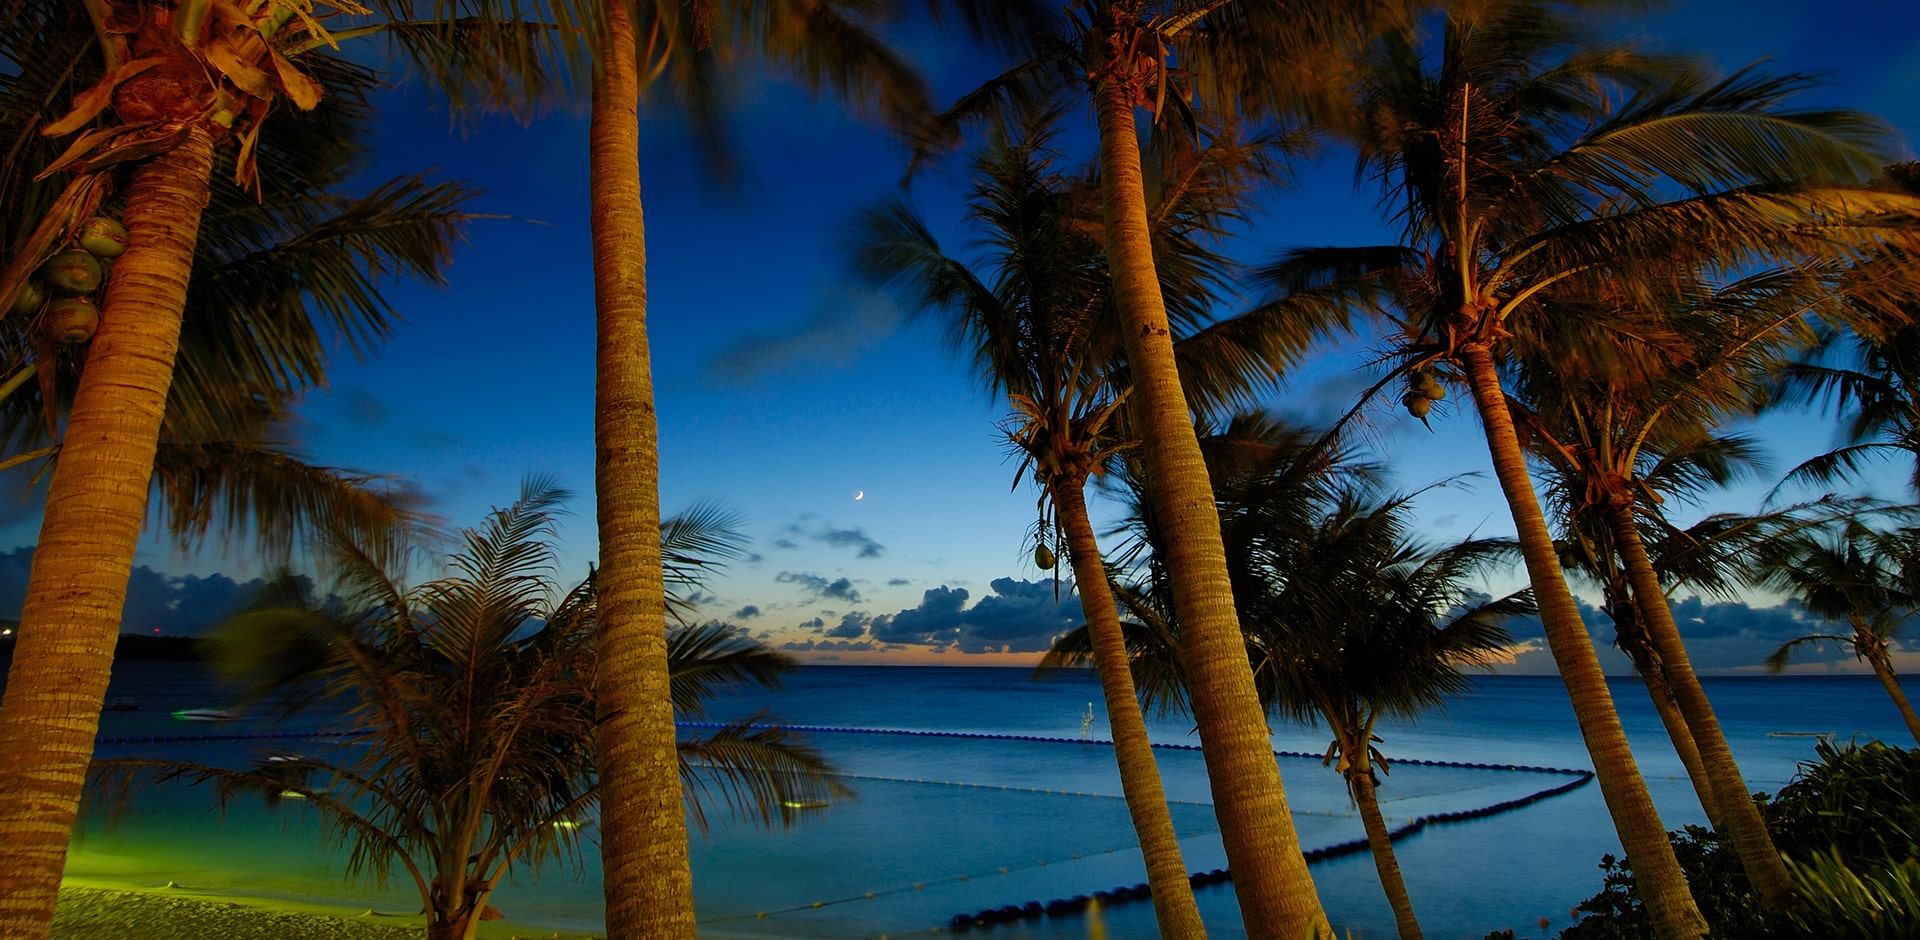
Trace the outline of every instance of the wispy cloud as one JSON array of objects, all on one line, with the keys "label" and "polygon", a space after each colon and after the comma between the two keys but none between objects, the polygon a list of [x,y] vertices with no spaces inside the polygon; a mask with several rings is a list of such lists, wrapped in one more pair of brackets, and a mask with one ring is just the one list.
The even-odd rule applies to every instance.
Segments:
[{"label": "wispy cloud", "polygon": [[789,332],[747,335],[721,348],[706,364],[701,375],[706,382],[726,387],[749,386],[766,379],[817,370],[844,368],[852,364],[862,352],[883,342],[896,330],[901,318],[896,306],[884,295],[843,285],[823,286],[809,318]]}]

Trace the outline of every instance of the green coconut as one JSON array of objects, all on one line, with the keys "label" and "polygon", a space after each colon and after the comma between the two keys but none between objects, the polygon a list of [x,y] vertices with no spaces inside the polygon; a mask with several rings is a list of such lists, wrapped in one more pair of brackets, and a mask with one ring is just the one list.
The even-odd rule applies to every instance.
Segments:
[{"label": "green coconut", "polygon": [[1426,399],[1436,401],[1445,399],[1447,394],[1445,387],[1437,381],[1431,381],[1420,386],[1419,391]]},{"label": "green coconut", "polygon": [[1419,392],[1410,392],[1402,398],[1403,405],[1412,416],[1424,419],[1430,412],[1432,408],[1432,401],[1425,395]]},{"label": "green coconut", "polygon": [[45,289],[36,278],[29,278],[21,287],[8,311],[8,315],[28,315],[38,310],[46,299]]},{"label": "green coconut", "polygon": [[103,271],[100,262],[90,253],[84,250],[70,249],[56,254],[41,267],[41,274],[46,284],[55,294],[65,297],[75,297],[91,293],[100,286]]},{"label": "green coconut", "polygon": [[81,223],[76,232],[75,242],[82,248],[98,258],[114,258],[123,253],[128,245],[128,232],[119,221],[103,216],[94,216]]},{"label": "green coconut", "polygon": [[1056,558],[1054,553],[1043,543],[1036,545],[1034,553],[1034,562],[1037,567],[1043,570],[1050,570],[1056,565]]},{"label": "green coconut", "polygon": [[91,340],[97,331],[100,320],[99,311],[87,297],[70,297],[53,300],[48,306],[41,323],[41,330],[46,337],[54,342],[71,345],[85,343]]}]

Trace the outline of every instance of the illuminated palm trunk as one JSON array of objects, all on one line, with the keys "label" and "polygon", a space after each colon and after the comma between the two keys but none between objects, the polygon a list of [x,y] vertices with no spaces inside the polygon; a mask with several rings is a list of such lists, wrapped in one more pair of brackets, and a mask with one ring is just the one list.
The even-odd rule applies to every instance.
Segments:
[{"label": "illuminated palm trunk", "polygon": [[1618,637],[1618,645],[1629,656],[1649,695],[1651,701],[1686,772],[1711,826],[1718,830],[1721,825],[1721,816],[1712,786],[1689,727],[1663,677],[1642,616],[1622,573],[1616,570],[1608,574],[1608,582],[1603,588]]},{"label": "illuminated palm trunk", "polygon": [[171,380],[199,221],[208,199],[214,144],[212,129],[194,122],[179,145],[136,169],[124,217],[131,245],[114,266],[101,323],[83,371],[51,483],[0,718],[0,861],[0,938],[42,938],[50,931],[64,861],[108,683],[133,556],[146,512],[162,414]]},{"label": "illuminated palm trunk", "polygon": [[1630,503],[1615,499],[1604,509],[1634,592],[1634,599],[1649,637],[1662,661],[1662,669],[1698,751],[1727,835],[1731,837],[1744,871],[1766,904],[1777,907],[1793,897],[1793,882],[1741,775],[1712,708],[1693,671],[1664,592],[1641,541]]},{"label": "illuminated palm trunk", "polygon": [[1483,340],[1462,344],[1458,351],[1483,427],[1495,472],[1511,512],[1551,654],[1568,693],[1601,790],[1658,937],[1664,940],[1689,940],[1706,937],[1707,926],[1692,897],[1665,830],[1633,758],[1614,706],[1597,656],[1561,570],[1553,541],[1532,486],[1490,349]]},{"label": "illuminated palm trunk", "polygon": [[1093,86],[1099,131],[1100,179],[1107,252],[1133,379],[1131,405],[1142,429],[1142,454],[1149,471],[1149,500],[1166,533],[1166,569],[1172,584],[1190,696],[1225,848],[1248,935],[1257,939],[1297,940],[1315,930],[1331,932],[1299,846],[1235,610],[1214,498],[1177,372],[1168,321],[1152,255],[1133,102],[1122,82],[1107,79]]},{"label": "illuminated palm trunk", "polygon": [[658,501],[657,437],[647,337],[644,227],[638,165],[638,82],[634,32],[625,3],[607,4],[607,44],[594,77],[590,132],[590,205],[597,317],[595,434],[597,512],[600,552],[598,581],[596,702],[599,713],[596,741],[602,809],[602,851],[609,940],[693,939],[695,931],[692,884],[667,662]]},{"label": "illuminated palm trunk", "polygon": [[1128,652],[1105,567],[1087,511],[1081,481],[1058,479],[1048,488],[1067,536],[1070,558],[1102,690],[1124,794],[1143,854],[1160,934],[1162,938],[1201,938],[1205,935],[1132,678]]}]

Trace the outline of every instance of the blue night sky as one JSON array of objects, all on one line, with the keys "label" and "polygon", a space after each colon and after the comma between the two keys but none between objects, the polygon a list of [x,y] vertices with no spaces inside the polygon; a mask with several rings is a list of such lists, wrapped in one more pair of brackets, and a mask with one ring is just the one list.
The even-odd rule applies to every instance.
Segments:
[{"label": "blue night sky", "polygon": [[[669,513],[702,499],[719,499],[743,514],[754,553],[714,583],[701,615],[730,620],[775,643],[815,647],[808,659],[905,662],[937,659],[926,644],[881,651],[890,642],[947,629],[946,662],[1025,662],[1079,612],[1055,607],[1052,581],[1025,554],[1036,501],[995,429],[1005,410],[943,350],[935,326],[905,323],[890,303],[849,287],[842,273],[840,229],[853,212],[896,190],[907,158],[887,136],[790,87],[764,81],[745,91],[734,123],[746,173],[728,192],[711,181],[672,115],[648,115],[643,123],[651,325],[660,422],[663,508]],[[592,555],[592,289],[587,218],[584,113],[556,113],[524,126],[500,118],[454,133],[444,110],[404,82],[382,102],[380,151],[365,180],[427,170],[485,188],[474,209],[508,218],[475,222],[442,291],[401,287],[390,293],[406,321],[393,340],[368,361],[339,360],[329,389],[302,408],[304,447],[319,462],[403,477],[421,489],[445,519],[464,526],[512,498],[523,475],[549,472],[577,494],[563,528],[563,579],[582,576]],[[1703,51],[1726,69],[1768,57],[1772,69],[1826,72],[1830,80],[1804,103],[1855,107],[1887,118],[1910,143],[1920,133],[1920,12],[1903,0],[1827,3],[1687,2],[1621,25],[1622,33],[1676,51]],[[1355,192],[1349,153],[1334,149],[1305,171],[1297,191],[1276,195],[1236,253],[1252,259],[1292,245],[1361,243],[1381,237],[1371,192]],[[1473,417],[1443,406],[1429,432],[1407,417],[1381,413],[1373,441],[1406,487],[1487,468]],[[260,573],[245,553],[210,547],[189,558],[151,537],[143,549],[127,629],[139,629],[142,598],[172,596],[183,616],[166,623],[170,633],[188,620],[181,590]],[[1325,349],[1271,404],[1293,417],[1322,419],[1344,409],[1373,376],[1354,370],[1365,350]],[[1512,531],[1490,478],[1421,498],[1433,539]],[[911,196],[952,251],[963,249],[958,158],[914,180]],[[944,102],[969,87],[992,65],[960,45],[922,37],[909,44]],[[1832,423],[1816,416],[1773,419],[1762,429],[1782,470],[1833,443]],[[1753,663],[1778,639],[1740,641],[1737,628],[1702,665]],[[17,504],[1,545],[31,544],[38,514]],[[9,569],[25,570],[23,551],[0,570],[0,606],[17,603]],[[1764,483],[1734,493],[1715,508],[1753,508]]]}]

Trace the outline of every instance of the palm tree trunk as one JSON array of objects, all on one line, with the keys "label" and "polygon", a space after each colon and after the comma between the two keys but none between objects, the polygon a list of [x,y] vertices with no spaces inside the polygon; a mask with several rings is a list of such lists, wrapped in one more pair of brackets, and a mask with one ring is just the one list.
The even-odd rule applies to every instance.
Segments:
[{"label": "palm tree trunk", "polygon": [[1133,102],[1122,82],[1108,80],[1094,84],[1106,247],[1134,381],[1131,402],[1142,429],[1142,453],[1149,471],[1149,499],[1168,536],[1167,569],[1172,583],[1191,700],[1226,852],[1249,937],[1296,940],[1314,930],[1331,931],[1300,849],[1233,603],[1216,506],[1173,357],[1170,329],[1152,255]]},{"label": "palm tree trunk", "polygon": [[1203,938],[1205,933],[1171,817],[1131,673],[1130,659],[1104,564],[1087,511],[1083,492],[1084,482],[1061,478],[1050,483],[1051,496],[1068,539],[1069,554],[1088,629],[1096,668],[1101,684],[1124,794],[1143,852],[1160,935],[1165,938]]},{"label": "palm tree trunk", "polygon": [[148,502],[153,462],[172,373],[200,216],[208,200],[214,141],[209,129],[196,122],[179,145],[136,169],[124,218],[131,244],[114,268],[102,320],[78,388],[49,492],[0,718],[0,867],[0,937],[45,938],[50,930],[62,870],[107,687],[132,561]]},{"label": "palm tree trunk", "polygon": [[1717,801],[1691,732],[1661,673],[1657,655],[1647,634],[1643,618],[1622,572],[1615,569],[1609,571],[1604,589],[1609,613],[1615,624],[1618,646],[1627,653],[1639,676],[1682,764],[1712,828],[1721,829],[1721,817]]},{"label": "palm tree trunk", "polygon": [[1791,900],[1794,890],[1792,880],[1743,779],[1707,697],[1692,669],[1664,592],[1641,541],[1630,503],[1615,499],[1604,508],[1614,539],[1634,592],[1634,603],[1662,664],[1662,670],[1697,748],[1724,825],[1749,879],[1767,906],[1777,908]]},{"label": "palm tree trunk", "polygon": [[1485,342],[1464,343],[1458,350],[1482,422],[1495,472],[1511,511],[1550,650],[1568,693],[1602,792],[1658,937],[1667,940],[1705,937],[1708,928],[1693,899],[1664,828],[1632,756],[1597,657],[1563,573],[1532,485],[1490,349]]},{"label": "palm tree trunk", "polygon": [[1692,733],[1673,695],[1660,675],[1647,670],[1641,670],[1640,674],[1654,707],[1687,774],[1711,826],[1716,829],[1723,828],[1723,817],[1699,750]]},{"label": "palm tree trunk", "polygon": [[1883,648],[1866,657],[1883,686],[1893,700],[1900,712],[1910,733],[1914,736],[1916,743],[1920,745],[1920,716],[1916,716],[1915,710],[1902,689],[1897,676]]},{"label": "palm tree trunk", "polygon": [[609,940],[695,937],[688,835],[678,772],[678,750],[669,686],[658,506],[657,438],[646,325],[645,242],[638,164],[638,83],[634,33],[626,3],[607,4],[607,44],[594,77],[590,130],[590,218],[593,241],[597,323],[595,438],[597,511],[601,567],[598,575],[596,699],[599,716],[596,739],[602,809],[601,832]]},{"label": "palm tree trunk", "polygon": [[[1351,749],[1351,742],[1342,746],[1352,763],[1346,775],[1367,834],[1369,846],[1382,885],[1394,913],[1400,940],[1422,940],[1423,935],[1415,917],[1386,823],[1379,808],[1377,792],[1366,755],[1367,742],[1361,740],[1358,751]],[[1361,755],[1360,760],[1351,760],[1355,752]]]}]

